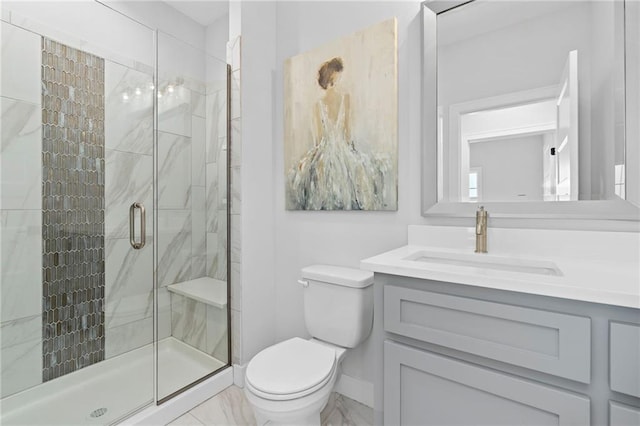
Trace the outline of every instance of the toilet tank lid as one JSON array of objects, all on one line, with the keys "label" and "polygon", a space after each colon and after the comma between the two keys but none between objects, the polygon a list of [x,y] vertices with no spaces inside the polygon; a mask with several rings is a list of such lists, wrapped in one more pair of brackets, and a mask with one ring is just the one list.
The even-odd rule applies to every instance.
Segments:
[{"label": "toilet tank lid", "polygon": [[334,284],[357,288],[364,288],[373,284],[374,276],[372,272],[358,269],[329,265],[311,265],[302,269],[302,278]]}]

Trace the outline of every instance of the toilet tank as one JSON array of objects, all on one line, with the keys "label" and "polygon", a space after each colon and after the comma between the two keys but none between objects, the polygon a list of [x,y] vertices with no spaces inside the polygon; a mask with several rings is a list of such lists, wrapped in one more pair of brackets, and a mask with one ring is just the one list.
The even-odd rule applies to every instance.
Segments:
[{"label": "toilet tank", "polygon": [[302,269],[302,282],[304,286],[304,307],[306,326],[310,334],[317,339],[347,348],[354,348],[367,338],[371,331],[373,319],[373,273],[357,269],[326,265],[312,265]]}]

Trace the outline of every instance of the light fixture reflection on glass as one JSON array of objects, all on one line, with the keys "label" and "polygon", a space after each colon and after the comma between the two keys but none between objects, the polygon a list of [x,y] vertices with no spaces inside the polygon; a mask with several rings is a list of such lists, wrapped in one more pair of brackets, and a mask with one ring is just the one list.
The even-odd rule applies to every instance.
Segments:
[{"label": "light fixture reflection on glass", "polygon": [[158,98],[162,98],[162,93],[160,92],[158,92],[157,96]]},{"label": "light fixture reflection on glass", "polygon": [[140,96],[142,92],[140,88],[136,88],[135,90],[135,94],[136,96]]},{"label": "light fixture reflection on glass", "polygon": [[169,93],[173,93],[174,91],[174,87],[173,85],[169,85],[167,86],[167,90]]},{"label": "light fixture reflection on glass", "polygon": [[126,92],[122,94],[122,100],[126,102],[127,100],[128,102],[129,98],[128,92],[127,94]]},{"label": "light fixture reflection on glass", "polygon": [[153,90],[155,87],[153,83],[150,83],[149,86],[149,90]]}]

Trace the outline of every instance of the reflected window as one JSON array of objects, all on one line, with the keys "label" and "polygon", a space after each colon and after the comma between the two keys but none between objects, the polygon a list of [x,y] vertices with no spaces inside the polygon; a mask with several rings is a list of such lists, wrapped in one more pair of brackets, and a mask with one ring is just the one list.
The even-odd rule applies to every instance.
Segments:
[{"label": "reflected window", "polygon": [[481,171],[479,168],[475,168],[470,170],[469,174],[468,187],[468,193],[469,201],[476,202],[480,200],[480,186],[479,184],[481,176]]},{"label": "reflected window", "polygon": [[619,198],[625,199],[625,164],[615,164],[615,177],[614,183],[615,193]]}]

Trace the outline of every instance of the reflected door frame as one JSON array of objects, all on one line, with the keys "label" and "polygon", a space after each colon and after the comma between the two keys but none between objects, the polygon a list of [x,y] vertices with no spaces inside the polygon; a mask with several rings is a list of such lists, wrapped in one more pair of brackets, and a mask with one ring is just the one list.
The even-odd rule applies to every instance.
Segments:
[{"label": "reflected door frame", "polygon": [[[469,202],[468,191],[469,162],[470,158],[469,151],[469,142],[476,138],[472,135],[462,135],[462,116],[470,113],[538,102],[557,97],[558,89],[556,85],[539,88],[469,101],[451,105],[448,109],[449,113],[448,140],[454,142],[442,145],[449,146],[448,159],[449,171],[447,175],[448,182],[445,186],[444,191],[450,201]],[[542,133],[556,130],[555,123],[547,123],[534,127],[530,127],[526,130],[530,133]],[[499,132],[491,137],[500,137]],[[519,135],[525,134],[523,130]],[[519,133],[512,133],[513,136]],[[485,133],[484,137],[489,137]]]}]

